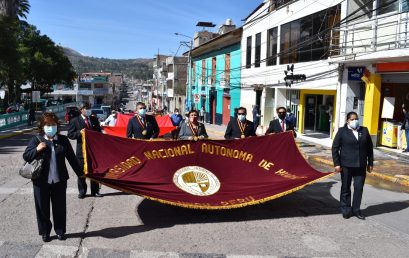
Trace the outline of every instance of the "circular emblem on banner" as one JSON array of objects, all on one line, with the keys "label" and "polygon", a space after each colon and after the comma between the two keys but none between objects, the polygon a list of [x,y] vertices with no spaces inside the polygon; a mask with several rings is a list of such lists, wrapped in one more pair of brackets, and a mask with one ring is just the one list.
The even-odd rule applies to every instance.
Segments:
[{"label": "circular emblem on banner", "polygon": [[180,169],[176,171],[173,177],[173,181],[176,186],[182,190],[190,194],[198,196],[208,196],[216,193],[220,188],[220,182],[216,176],[211,172],[203,167],[197,166],[188,166]]}]

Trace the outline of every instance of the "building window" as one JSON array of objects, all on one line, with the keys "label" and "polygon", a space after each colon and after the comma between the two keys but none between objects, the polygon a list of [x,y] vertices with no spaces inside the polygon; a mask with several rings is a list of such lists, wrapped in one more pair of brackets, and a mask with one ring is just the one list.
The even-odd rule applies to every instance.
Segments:
[{"label": "building window", "polygon": [[338,42],[339,42],[339,31],[331,33],[334,26],[339,24],[340,18],[340,5],[337,5],[328,9],[302,18],[283,25],[281,26],[280,43],[280,64],[284,64],[300,62],[305,62],[325,59],[333,53],[334,54],[339,53],[339,47],[330,47]]},{"label": "building window", "polygon": [[230,53],[225,55],[225,69],[224,73],[225,85],[226,87],[230,87],[230,66],[231,68],[230,63],[231,65],[230,60]]},{"label": "building window", "polygon": [[252,37],[250,35],[248,38],[247,36],[247,40],[246,57],[246,68],[250,68],[251,66],[251,55],[252,43],[251,45],[252,41]]},{"label": "building window", "polygon": [[201,80],[201,85],[205,85],[206,81],[206,61],[204,58],[202,61],[202,72],[201,77],[202,75]]},{"label": "building window", "polygon": [[274,27],[276,28],[269,29],[267,33],[267,66],[277,65],[275,64],[277,64],[276,59],[277,61],[277,35],[278,27]]},{"label": "building window", "polygon": [[402,0],[402,6],[401,11],[404,12],[408,12],[409,10],[409,0]]},{"label": "building window", "polygon": [[398,12],[399,10],[399,1],[397,0],[377,0],[377,14],[379,15],[388,13],[393,12]]},{"label": "building window", "polygon": [[211,83],[214,87],[216,80],[216,57],[213,57],[212,60],[212,72]]},{"label": "building window", "polygon": [[261,51],[261,33],[257,33],[255,37],[255,67],[260,67]]}]

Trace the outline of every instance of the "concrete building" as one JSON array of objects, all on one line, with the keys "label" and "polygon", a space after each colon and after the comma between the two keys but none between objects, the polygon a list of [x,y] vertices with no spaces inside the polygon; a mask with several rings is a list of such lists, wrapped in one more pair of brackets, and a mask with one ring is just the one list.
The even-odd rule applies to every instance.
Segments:
[{"label": "concrete building", "polygon": [[240,68],[241,64],[241,50],[240,45],[242,33],[242,28],[235,29],[235,27],[229,19],[219,30],[222,34],[200,45],[193,48],[190,52],[191,62],[189,72],[189,77],[187,93],[187,102],[189,107],[199,110],[204,106],[206,114],[205,116],[206,122],[216,124],[227,124],[234,115],[235,108],[240,107],[240,93],[241,87],[240,76],[241,72]]},{"label": "concrete building", "polygon": [[167,97],[166,101],[168,110],[173,112],[176,107],[183,112],[185,110],[186,90],[187,77],[188,57],[182,57],[172,56],[167,58],[166,57],[167,72],[166,85]]},{"label": "concrete building", "polygon": [[[332,34],[331,29],[338,24],[343,16],[340,3],[345,1],[339,0],[330,1],[322,0],[284,1],[264,0],[245,20],[241,45],[241,53],[242,66],[241,77],[242,91],[240,101],[249,111],[256,105],[260,108],[262,117],[260,123],[265,130],[269,123],[276,115],[275,109],[281,106],[290,108],[297,118],[297,130],[302,133],[313,135],[318,134],[330,137],[334,127],[336,93],[338,82],[338,64],[330,63],[328,58],[336,53],[337,47],[331,44],[339,40],[339,33]],[[302,80],[304,75],[307,80]]]},{"label": "concrete building", "polygon": [[384,0],[372,1],[362,7],[362,1],[356,0],[350,0],[341,5],[346,12],[348,20],[339,27],[340,36],[339,41],[340,48],[338,53],[330,58],[332,63],[340,65],[341,77],[337,98],[337,113],[339,113],[339,120],[336,126],[343,126],[347,112],[354,111],[359,114],[361,123],[368,128],[375,143],[386,146],[396,148],[398,144],[400,130],[397,123],[403,120],[402,105],[409,106],[409,0],[388,1]]},{"label": "concrete building", "polygon": [[166,104],[167,93],[166,89],[167,83],[166,78],[167,80],[167,70],[166,59],[170,56],[162,55],[158,54],[154,59],[153,64],[153,82],[154,82],[152,90],[152,102],[150,103],[152,110],[162,110]]},{"label": "concrete building", "polygon": [[79,85],[77,95],[77,101],[82,102],[89,102],[91,105],[96,104],[101,104],[112,105],[113,101],[113,90],[112,85],[109,80],[111,73],[98,72],[94,73],[93,71],[88,73],[84,73],[80,75],[79,81]]}]

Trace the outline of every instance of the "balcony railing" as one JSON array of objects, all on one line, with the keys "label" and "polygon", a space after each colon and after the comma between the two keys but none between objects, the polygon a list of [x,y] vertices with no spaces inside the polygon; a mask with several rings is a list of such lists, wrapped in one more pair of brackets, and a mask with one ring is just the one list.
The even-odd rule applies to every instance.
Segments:
[{"label": "balcony railing", "polygon": [[[334,30],[331,34],[341,36],[337,39],[333,39],[330,50],[332,56],[344,56],[354,54],[380,51],[398,49],[409,48],[409,12],[397,14],[395,12],[388,15],[376,16],[368,20],[359,20]],[[338,33],[339,30],[342,33]]]}]

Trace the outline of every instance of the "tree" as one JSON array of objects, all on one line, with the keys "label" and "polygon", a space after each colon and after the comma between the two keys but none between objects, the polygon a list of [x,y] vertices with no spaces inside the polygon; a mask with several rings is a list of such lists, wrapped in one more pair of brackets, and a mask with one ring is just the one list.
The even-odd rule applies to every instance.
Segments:
[{"label": "tree", "polygon": [[20,88],[15,86],[18,79],[21,79],[21,73],[22,71],[20,61],[20,54],[18,51],[18,44],[17,35],[20,28],[20,22],[18,18],[26,18],[26,15],[29,11],[30,6],[27,0],[0,0],[0,87],[6,85],[8,88],[9,100],[16,101],[19,99],[20,93]]},{"label": "tree", "polygon": [[0,16],[4,16],[9,17],[15,19],[19,18],[18,17],[26,19],[26,14],[28,14],[30,6],[28,0],[0,0]]},{"label": "tree", "polygon": [[35,26],[25,23],[22,28],[20,37],[21,41],[19,51],[22,57],[22,61],[24,78],[32,83],[33,89],[45,92],[50,91],[50,86],[57,83],[71,84],[76,76],[74,69],[68,58],[64,54],[63,49],[55,44],[47,35],[41,35]]}]

